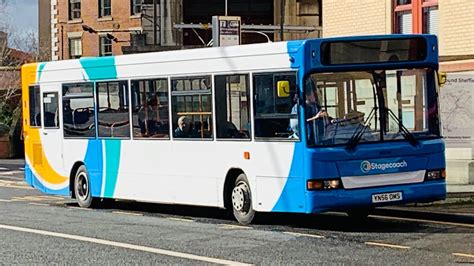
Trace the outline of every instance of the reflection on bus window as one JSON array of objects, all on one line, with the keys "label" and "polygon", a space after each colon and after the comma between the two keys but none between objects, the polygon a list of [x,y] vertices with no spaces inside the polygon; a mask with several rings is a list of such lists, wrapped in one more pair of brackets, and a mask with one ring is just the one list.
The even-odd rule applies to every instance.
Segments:
[{"label": "reflection on bus window", "polygon": [[172,89],[171,93],[172,97],[173,138],[188,138],[213,139],[212,119],[212,103],[211,80],[211,76],[201,76],[195,77],[178,78],[172,79]]},{"label": "reflection on bus window", "polygon": [[[254,75],[255,107],[255,136],[258,138],[287,139],[299,139],[299,127],[297,122],[298,112],[298,106],[296,84],[296,75],[293,73],[271,73],[269,74],[260,74]],[[279,97],[277,87],[278,81],[288,81],[289,87],[288,97]]]},{"label": "reflection on bus window", "polygon": [[59,120],[58,103],[58,93],[56,92],[45,92],[47,93],[43,93],[43,101],[44,127],[47,128],[59,128],[59,123],[58,118]]},{"label": "reflection on bus window", "polygon": [[30,122],[30,126],[33,127],[41,127],[41,120],[40,103],[41,105],[40,98],[40,87],[38,86],[30,86],[29,89],[29,102]]},{"label": "reflection on bus window", "polygon": [[133,136],[140,138],[169,138],[169,116],[168,83],[168,79],[157,79],[155,80],[138,80],[132,81],[132,114]]},{"label": "reflection on bus window", "polygon": [[95,127],[94,106],[93,87],[93,83],[77,83],[73,84],[65,84],[62,88],[63,104],[62,108],[63,110],[62,114],[64,135],[66,137],[95,137]]},{"label": "reflection on bus window", "polygon": [[98,131],[99,137],[118,137],[116,138],[130,137],[129,118],[128,85],[126,81],[118,81],[114,82],[107,82],[97,83],[98,111]]},{"label": "reflection on bus window", "polygon": [[225,138],[229,139],[233,138],[242,139],[250,139],[250,105],[249,103],[250,95],[248,75],[229,75],[227,76],[215,76],[215,93],[217,138]]}]

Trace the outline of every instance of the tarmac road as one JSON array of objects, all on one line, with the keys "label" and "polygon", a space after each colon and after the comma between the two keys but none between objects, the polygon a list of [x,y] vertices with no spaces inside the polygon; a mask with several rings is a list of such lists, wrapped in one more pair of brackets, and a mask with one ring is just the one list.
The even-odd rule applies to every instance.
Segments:
[{"label": "tarmac road", "polygon": [[370,217],[367,221],[357,222],[342,214],[334,213],[319,215],[269,214],[260,215],[255,224],[245,227],[228,218],[223,210],[211,208],[202,208],[119,201],[99,209],[81,209],[70,199],[42,194],[26,185],[22,180],[21,165],[4,165],[0,165],[0,198],[0,257],[5,264],[45,263],[104,264],[128,263],[133,264],[165,263],[174,264],[235,264],[239,263],[260,264],[309,264],[320,263],[383,264],[433,264],[474,263],[474,225],[468,220],[449,221],[400,217],[388,217],[381,213]]}]

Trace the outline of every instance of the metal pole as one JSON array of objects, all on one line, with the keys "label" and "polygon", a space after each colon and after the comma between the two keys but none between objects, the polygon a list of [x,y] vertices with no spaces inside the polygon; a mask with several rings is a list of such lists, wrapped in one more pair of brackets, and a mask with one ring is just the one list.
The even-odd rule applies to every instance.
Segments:
[{"label": "metal pole", "polygon": [[281,0],[281,10],[280,27],[280,40],[283,41],[284,41],[284,30],[285,14],[285,0]]},{"label": "metal pole", "polygon": [[157,0],[153,0],[153,30],[154,42],[153,40],[154,45],[157,45]]},{"label": "metal pole", "polygon": [[228,16],[228,0],[225,0],[225,16]]}]

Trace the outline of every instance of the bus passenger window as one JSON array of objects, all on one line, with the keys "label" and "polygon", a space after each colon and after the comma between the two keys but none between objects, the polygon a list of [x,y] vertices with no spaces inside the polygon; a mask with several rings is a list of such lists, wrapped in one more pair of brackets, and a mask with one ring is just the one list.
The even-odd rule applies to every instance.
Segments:
[{"label": "bus passenger window", "polygon": [[168,79],[157,79],[153,80],[136,80],[131,82],[132,90],[132,114],[133,136],[137,138],[162,138],[169,139],[169,114],[168,83]]},{"label": "bus passenger window", "polygon": [[249,80],[249,75],[226,75],[224,76],[215,76],[215,93],[216,117],[217,139],[250,139],[250,105],[249,101],[250,97]]},{"label": "bus passenger window", "polygon": [[[299,139],[298,110],[298,96],[296,86],[296,74],[292,73],[270,73],[268,74],[257,74],[253,77],[255,97],[254,95],[255,129],[255,138],[290,140]],[[289,90],[286,95],[278,95],[278,81],[283,81],[288,82]]]},{"label": "bus passenger window", "polygon": [[56,92],[44,92],[43,95],[44,127],[47,128],[59,128],[58,117],[59,116],[58,111],[58,93]]},{"label": "bus passenger window", "polygon": [[97,83],[98,113],[98,131],[99,137],[116,138],[126,138],[130,137],[129,118],[128,81],[115,81],[113,82],[105,82]]},{"label": "bus passenger window", "polygon": [[41,120],[40,103],[41,105],[40,98],[40,87],[38,86],[30,86],[29,89],[29,102],[30,122],[30,127],[41,127]]},{"label": "bus passenger window", "polygon": [[211,76],[198,76],[196,77],[175,78],[171,80],[172,88],[171,92],[172,100],[173,134],[174,138],[213,139],[212,118],[212,107]]},{"label": "bus passenger window", "polygon": [[76,83],[72,84],[64,84],[62,90],[62,115],[64,136],[67,138],[74,138],[95,137],[95,125],[94,106],[93,87],[93,83]]}]

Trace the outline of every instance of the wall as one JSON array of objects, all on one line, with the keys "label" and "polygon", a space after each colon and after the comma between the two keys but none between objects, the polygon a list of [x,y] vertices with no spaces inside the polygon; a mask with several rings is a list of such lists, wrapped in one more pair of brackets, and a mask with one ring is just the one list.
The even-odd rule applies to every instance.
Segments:
[{"label": "wall", "polygon": [[448,1],[444,0],[439,0],[439,12],[440,20],[439,24],[440,54],[445,56],[450,55],[474,55],[474,7],[472,0],[452,0]]},{"label": "wall", "polygon": [[363,35],[388,34],[392,32],[391,4],[391,0],[323,0],[323,37],[354,35]]},{"label": "wall", "polygon": [[99,56],[99,34],[93,34],[83,31],[82,26],[84,24],[91,27],[96,30],[106,31],[112,33],[121,42],[113,43],[112,51],[114,55],[118,55],[122,54],[122,46],[130,46],[130,32],[113,32],[117,31],[141,30],[141,16],[131,16],[130,1],[120,0],[112,0],[112,15],[109,17],[99,18],[97,1],[81,1],[81,19],[72,21],[68,20],[68,0],[57,0],[57,7],[58,13],[57,17],[58,55],[60,60],[63,54],[65,60],[69,58],[69,44],[68,37],[78,36],[82,36],[82,56]]}]

